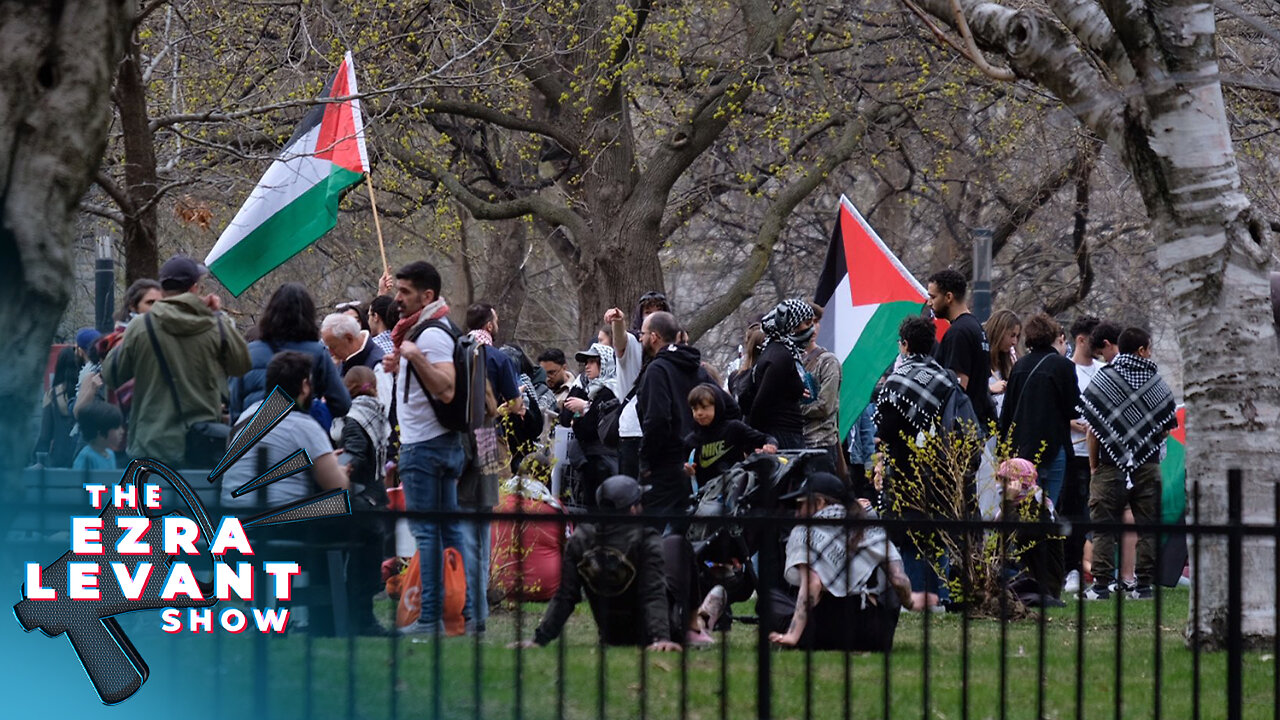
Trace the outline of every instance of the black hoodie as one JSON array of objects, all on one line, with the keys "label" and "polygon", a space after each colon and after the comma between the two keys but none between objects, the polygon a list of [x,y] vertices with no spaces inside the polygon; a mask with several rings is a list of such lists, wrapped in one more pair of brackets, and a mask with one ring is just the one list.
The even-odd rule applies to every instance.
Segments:
[{"label": "black hoodie", "polygon": [[695,430],[685,438],[686,445],[693,448],[697,481],[701,487],[736,463],[740,462],[757,449],[767,444],[776,445],[775,439],[752,428],[740,419],[729,419],[724,400],[724,393],[716,392],[715,397],[715,418],[708,426],[701,426],[694,423]]},{"label": "black hoodie", "polygon": [[689,451],[683,439],[694,431],[694,424],[687,400],[689,392],[703,380],[699,350],[687,345],[668,345],[659,351],[642,375],[637,393],[637,410],[643,434],[640,450],[640,463],[643,475],[645,470],[659,470],[683,467]]}]

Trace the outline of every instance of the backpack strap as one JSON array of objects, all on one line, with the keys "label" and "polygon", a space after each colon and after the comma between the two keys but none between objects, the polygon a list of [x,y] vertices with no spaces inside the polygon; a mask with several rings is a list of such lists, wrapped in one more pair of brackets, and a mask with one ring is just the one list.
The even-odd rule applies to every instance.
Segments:
[{"label": "backpack strap", "polygon": [[185,415],[184,415],[177,390],[175,381],[160,345],[154,327],[150,313],[146,313],[143,317],[152,347],[161,373],[169,388],[172,400],[180,420],[186,425]]},{"label": "backpack strap", "polygon": [[[433,319],[419,325],[405,339],[415,342],[426,330],[433,328],[444,330],[455,343],[458,337],[451,325],[439,319]],[[431,395],[423,379],[411,362],[406,361],[406,365],[412,377],[416,379],[425,396],[430,400]],[[408,403],[409,385],[407,378],[403,388],[403,402]]]},{"label": "backpack strap", "polygon": [[1015,406],[1020,408],[1022,398],[1031,379],[1039,368],[1052,354],[1052,353],[1045,355],[1032,369],[1030,373],[1028,373],[1023,385],[1020,389],[1019,395],[1017,400]]}]

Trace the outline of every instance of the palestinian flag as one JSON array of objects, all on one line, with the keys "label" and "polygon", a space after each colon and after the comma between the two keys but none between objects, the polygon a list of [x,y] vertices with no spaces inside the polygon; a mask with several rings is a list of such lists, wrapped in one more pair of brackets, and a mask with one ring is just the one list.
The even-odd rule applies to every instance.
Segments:
[{"label": "palestinian flag", "polygon": [[1186,435],[1186,407],[1180,404],[1176,410],[1177,426],[1165,440],[1166,452],[1164,459],[1160,463],[1162,479],[1162,522],[1169,524],[1181,524],[1187,509],[1185,451]]},{"label": "palestinian flag", "polygon": [[[335,226],[341,192],[360,181],[369,168],[358,99],[320,103],[311,109],[208,255],[204,263],[229,291],[237,296],[263,276],[311,244]],[[320,98],[339,98],[357,94],[357,85],[350,51],[322,93]]]},{"label": "palestinian flag", "polygon": [[843,369],[839,407],[840,434],[842,439],[869,402],[876,382],[898,354],[898,326],[905,317],[921,314],[927,299],[926,291],[888,248],[848,199],[842,196],[837,221],[815,295],[815,303],[825,308],[817,343],[830,350],[842,361]]}]

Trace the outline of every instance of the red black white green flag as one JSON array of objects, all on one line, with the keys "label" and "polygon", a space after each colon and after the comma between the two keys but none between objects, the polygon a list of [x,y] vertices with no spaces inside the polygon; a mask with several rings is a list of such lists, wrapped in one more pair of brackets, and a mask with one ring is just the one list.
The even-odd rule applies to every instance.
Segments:
[{"label": "red black white green flag", "polygon": [[841,196],[838,217],[815,295],[815,302],[825,309],[817,340],[820,345],[832,351],[842,362],[839,422],[841,437],[845,437],[853,423],[869,402],[875,383],[898,353],[898,326],[905,317],[920,314],[927,297],[926,291],[890,250],[847,198]]},{"label": "red black white green flag", "polygon": [[[280,155],[276,158],[207,257],[204,264],[237,297],[252,284],[335,227],[341,193],[359,181],[369,168],[359,101],[352,99],[338,102],[319,103],[307,113]],[[358,94],[352,55],[348,52],[333,78],[321,94],[321,98],[341,98]]]}]

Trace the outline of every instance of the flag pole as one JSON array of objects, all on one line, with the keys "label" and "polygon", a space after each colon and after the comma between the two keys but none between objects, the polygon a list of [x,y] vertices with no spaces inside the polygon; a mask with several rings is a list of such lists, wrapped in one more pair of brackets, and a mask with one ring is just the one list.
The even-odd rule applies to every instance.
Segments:
[{"label": "flag pole", "polygon": [[389,266],[386,255],[382,231],[381,232],[380,222],[372,181],[371,173],[366,173],[365,178],[371,206],[382,262],[384,269],[384,274],[389,272]]}]

